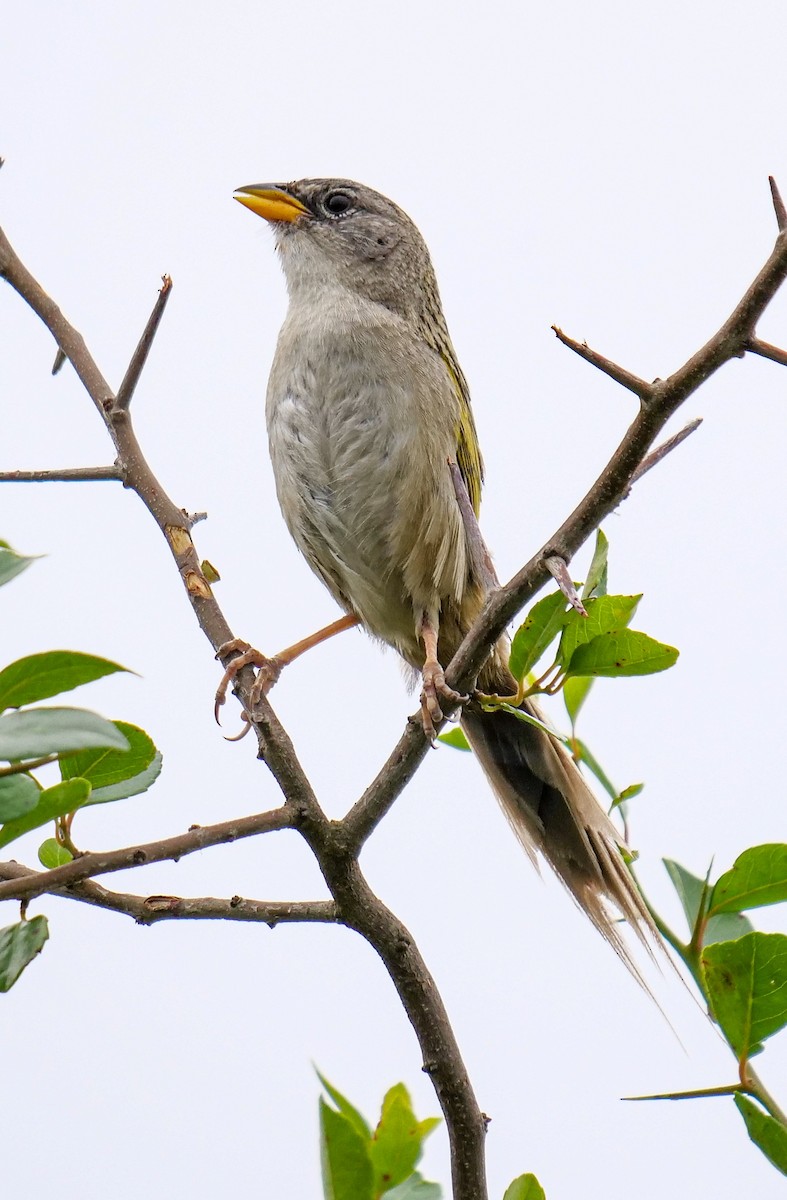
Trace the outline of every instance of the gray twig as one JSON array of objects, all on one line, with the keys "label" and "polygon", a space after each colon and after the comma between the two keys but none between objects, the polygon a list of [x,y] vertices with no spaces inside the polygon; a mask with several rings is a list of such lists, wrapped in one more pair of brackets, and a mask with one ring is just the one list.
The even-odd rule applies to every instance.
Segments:
[{"label": "gray twig", "polygon": [[141,374],[144,367],[172,289],[172,278],[168,275],[164,275],[157,299],[144,331],[130,362],[114,401],[114,408],[119,411],[128,409]]},{"label": "gray twig", "polygon": [[123,474],[119,467],[114,466],[71,468],[48,470],[20,470],[4,472],[0,472],[0,482],[70,482],[123,481]]}]

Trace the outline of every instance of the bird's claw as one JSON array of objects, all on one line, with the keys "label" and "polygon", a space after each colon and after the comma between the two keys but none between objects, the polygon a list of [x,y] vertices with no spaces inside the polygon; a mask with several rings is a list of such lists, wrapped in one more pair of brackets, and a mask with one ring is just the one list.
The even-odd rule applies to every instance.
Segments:
[{"label": "bird's claw", "polygon": [[447,683],[441,665],[435,660],[427,660],[424,666],[422,676],[421,708],[424,731],[430,742],[435,742],[437,735],[435,725],[443,720],[445,715],[440,703],[441,699],[451,707],[467,703],[469,697],[452,689]]},{"label": "bird's claw", "polygon": [[216,722],[220,724],[219,711],[225,701],[230,685],[241,670],[248,666],[253,666],[259,669],[249,695],[249,705],[250,713],[244,711],[245,726],[240,734],[227,740],[240,740],[248,731],[256,709],[261,699],[265,697],[279,679],[283,665],[277,658],[266,656],[246,642],[240,639],[234,639],[220,646],[215,657],[221,659],[234,652],[236,656],[228,663],[216,693],[214,705],[214,715]]}]

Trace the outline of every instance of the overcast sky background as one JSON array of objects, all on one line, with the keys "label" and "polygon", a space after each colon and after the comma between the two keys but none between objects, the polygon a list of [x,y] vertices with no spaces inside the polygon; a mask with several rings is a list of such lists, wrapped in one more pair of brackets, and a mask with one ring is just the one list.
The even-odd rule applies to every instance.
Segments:
[{"label": "overcast sky background", "polygon": [[[216,594],[236,632],[272,652],[336,617],[335,606],[291,545],[273,496],[262,397],[286,297],[268,228],[230,198],[240,184],[323,175],[354,177],[390,195],[415,218],[433,252],[452,335],[470,385],[488,473],[482,523],[504,579],[532,554],[582,496],[635,414],[633,398],[558,345],[552,322],[646,378],[669,375],[721,324],[769,253],[776,233],[766,176],[787,182],[786,12],[783,3],[536,4],[376,3],[49,3],[6,8],[0,98],[2,223],[19,253],[83,334],[106,376],[117,387],[167,270],[176,287],[133,406],[138,433],[152,466],[178,505],[211,514],[196,530],[197,550],[222,572]],[[438,1111],[413,1035],[378,959],[360,939],[341,929],[174,922],[144,929],[111,914],[45,897],[30,908],[50,916],[52,940],[3,1002],[0,1074],[12,1099],[2,1124],[7,1194],[156,1200],[319,1196],[315,1064],[371,1118],[389,1085],[404,1079],[422,1117]],[[620,1096],[730,1083],[736,1066],[687,993],[668,977],[655,986],[686,1050],[552,878],[538,881],[469,757],[435,751],[363,853],[369,880],[412,931],[444,995],[482,1108],[493,1118],[487,1143],[492,1197],[523,1170],[536,1171],[550,1200],[783,1195],[783,1182],[751,1145],[731,1101],[627,1105]],[[678,927],[679,909],[659,860],[671,856],[696,873],[725,870],[746,846],[783,840],[785,369],[751,358],[729,365],[688,402],[675,425],[701,414],[703,428],[643,482],[608,525],[613,589],[645,592],[636,626],[682,649],[677,668],[655,678],[597,684],[579,728],[619,785],[646,781],[631,820],[647,894]],[[78,843],[94,850],[137,843],[276,805],[277,789],[249,741],[230,746],[212,723],[212,695],[219,675],[155,525],[135,498],[114,484],[1,488],[0,537],[42,559],[1,593],[0,662],[60,646],[106,655],[136,670],[74,693],[73,702],[144,726],[164,753],[164,774],[147,796],[85,812],[74,825]],[[395,658],[353,631],[287,671],[273,699],[328,813],[340,817],[379,768],[413,707]],[[0,469],[104,464],[112,453],[100,421],[69,367],[51,379],[52,338],[8,288],[0,290]],[[325,894],[319,874],[296,835],[278,834],[103,881],[120,891],[305,899]],[[785,1033],[760,1060],[764,1080],[787,1101]],[[787,292],[768,310],[760,336],[787,345]],[[448,1184],[445,1136],[434,1134],[422,1171]],[[784,929],[783,910],[753,914],[759,928]],[[32,835],[12,853],[33,864],[40,837]]]}]

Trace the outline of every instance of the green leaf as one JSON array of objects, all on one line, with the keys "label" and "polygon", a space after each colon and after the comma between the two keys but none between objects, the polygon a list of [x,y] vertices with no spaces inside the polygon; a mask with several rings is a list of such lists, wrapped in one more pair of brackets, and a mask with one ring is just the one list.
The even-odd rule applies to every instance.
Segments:
[{"label": "green leaf", "polygon": [[[703,880],[695,876],[673,860],[663,859],[664,865],[681,902],[687,920],[690,937],[695,927],[704,886]],[[709,945],[713,943],[736,940],[745,934],[753,931],[753,927],[746,917],[736,914],[716,916],[709,920],[704,931],[703,945]]]},{"label": "green leaf", "polygon": [[341,1113],[349,1120],[356,1130],[366,1141],[370,1141],[372,1136],[371,1128],[362,1115],[345,1096],[341,1093],[315,1068],[315,1072],[328,1095],[334,1102]]},{"label": "green leaf", "polygon": [[747,1096],[740,1093],[735,1095],[735,1103],[744,1120],[750,1138],[754,1144],[758,1146],[767,1159],[783,1174],[787,1175],[787,1128],[764,1111]]},{"label": "green leaf", "polygon": [[0,760],[16,762],[41,756],[98,747],[112,747],[123,750],[128,748],[128,742],[112,722],[90,711],[74,708],[39,708],[0,715]]},{"label": "green leaf", "polygon": [[319,1102],[320,1124],[320,1145],[323,1185],[325,1200],[374,1200],[373,1185],[373,1169],[369,1153],[369,1144],[358,1130],[353,1122],[345,1113],[331,1108],[321,1096]]},{"label": "green leaf", "polygon": [[557,657],[560,664],[566,669],[578,647],[583,646],[599,636],[624,630],[632,618],[641,598],[641,594],[629,596],[607,595],[587,601],[586,606],[588,616],[584,617],[573,608],[566,616],[566,620]]},{"label": "green leaf", "polygon": [[0,992],[7,992],[16,981],[23,970],[41,950],[49,935],[46,916],[40,915],[11,926],[0,929]]},{"label": "green leaf", "polygon": [[564,735],[557,733],[547,723],[521,708],[517,708],[507,703],[494,705],[482,705],[483,711],[497,711],[506,712],[523,722],[531,725],[559,741],[571,749],[573,742]]},{"label": "green leaf", "polygon": [[76,779],[59,783],[41,792],[36,807],[23,816],[5,823],[0,830],[0,847],[5,846],[20,836],[84,805],[90,795],[91,788],[88,781],[81,779]]},{"label": "green leaf", "polygon": [[118,664],[105,659],[71,651],[51,651],[21,658],[0,671],[0,710],[11,707],[16,708],[43,700],[99,678],[126,669]]},{"label": "green leaf", "polygon": [[580,711],[594,682],[593,678],[589,676],[566,679],[562,689],[562,693],[566,709],[573,728],[575,725]]},{"label": "green leaf", "polygon": [[69,850],[64,846],[60,845],[55,838],[49,838],[44,841],[39,848],[38,853],[39,860],[44,867],[48,869],[53,869],[69,862],[73,860],[73,856]]},{"label": "green leaf", "polygon": [[128,746],[126,750],[119,750],[104,746],[85,750],[69,756],[60,763],[61,778],[65,779],[81,777],[89,780],[94,789],[103,788],[132,778],[150,766],[156,754],[155,745],[147,733],[140,728],[122,721],[111,723]]},{"label": "green leaf", "polygon": [[587,578],[580,598],[585,601],[595,596],[599,597],[606,594],[607,590],[608,564],[608,558],[609,542],[602,530],[597,529],[594,552]]},{"label": "green leaf", "polygon": [[525,1174],[514,1180],[507,1189],[502,1200],[545,1200],[545,1193],[534,1174]]},{"label": "green leaf", "polygon": [[644,783],[635,783],[622,790],[613,803],[613,807],[621,806],[641,793],[644,789]]},{"label": "green leaf", "polygon": [[746,1059],[758,1050],[763,1041],[777,1032],[787,1023],[787,936],[780,934],[767,934],[756,931],[737,939],[708,946],[702,952],[702,966],[712,1012],[739,1059]]},{"label": "green leaf", "polygon": [[442,1200],[443,1192],[439,1184],[425,1181],[417,1170],[401,1184],[385,1193],[386,1200]]},{"label": "green leaf", "polygon": [[0,542],[0,586],[8,582],[24,570],[34,561],[34,557],[26,557],[18,554],[10,548],[6,542]]},{"label": "green leaf", "polygon": [[575,757],[586,764],[589,769],[601,784],[615,804],[618,800],[619,792],[606,774],[585,743],[579,739],[575,738],[571,740],[571,748]]},{"label": "green leaf", "polygon": [[471,748],[463,731],[458,726],[443,734],[439,734],[437,740],[444,744],[461,751],[470,751]]},{"label": "green leaf", "polygon": [[579,645],[572,655],[567,670],[568,676],[585,675],[612,677],[622,677],[644,675],[660,672],[673,666],[679,656],[679,651],[650,637],[643,633],[624,629],[595,637],[585,645]]},{"label": "green leaf", "polygon": [[23,815],[30,811],[37,805],[41,789],[34,778],[27,774],[15,774],[0,778],[0,825]]},{"label": "green leaf", "polygon": [[566,601],[561,592],[557,591],[544,597],[533,606],[514,636],[509,657],[509,669],[518,683],[530,672],[547,648],[560,632],[566,620]]},{"label": "green leaf", "polygon": [[736,860],[732,868],[721,876],[714,886],[709,907],[711,913],[734,913],[787,900],[787,844],[766,844],[745,850]]},{"label": "green leaf", "polygon": [[134,776],[118,783],[98,788],[94,788],[87,802],[87,806],[117,801],[143,793],[149,789],[161,773],[162,765],[162,754],[156,750],[153,760],[145,770]]},{"label": "green leaf", "polygon": [[384,1098],[381,1115],[370,1146],[370,1156],[375,1172],[374,1189],[375,1195],[383,1193],[401,1183],[412,1173],[422,1154],[422,1143],[438,1122],[435,1118],[419,1123],[413,1111],[410,1098],[404,1084],[400,1083],[389,1089]]}]

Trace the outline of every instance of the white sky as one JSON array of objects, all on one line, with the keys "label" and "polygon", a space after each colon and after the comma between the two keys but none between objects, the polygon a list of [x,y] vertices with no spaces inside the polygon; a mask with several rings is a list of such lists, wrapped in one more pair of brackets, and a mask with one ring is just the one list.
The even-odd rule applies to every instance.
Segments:
[{"label": "white sky", "polygon": [[[387,192],[414,216],[432,248],[454,341],[471,384],[488,473],[482,524],[504,578],[535,550],[585,491],[635,413],[632,398],[558,346],[553,321],[646,378],[670,373],[718,327],[769,253],[775,230],[766,175],[787,181],[785,6],[771,3],[423,4],[128,3],[15,5],[5,10],[0,108],[2,222],[18,251],[84,334],[105,374],[117,386],[167,270],[176,288],[133,406],[139,437],[175,502],[211,516],[196,532],[198,550],[222,571],[217,594],[235,631],[272,652],[335,617],[334,606],[290,544],[275,502],[264,436],[263,390],[286,297],[268,230],[230,199],[234,187],[260,180],[346,174]],[[101,1198],[314,1197],[319,1194],[314,1062],[371,1117],[388,1085],[403,1078],[422,1116],[438,1111],[410,1029],[374,952],[342,929],[172,923],[145,930],[109,914],[46,898],[30,910],[49,914],[53,938],[3,1004],[0,1075],[14,1097],[2,1123],[7,1194]],[[440,985],[490,1127],[488,1149],[492,1197],[523,1170],[536,1171],[552,1200],[703,1196],[776,1198],[783,1183],[750,1144],[730,1101],[627,1106],[619,1096],[732,1082],[735,1065],[686,993],[668,979],[656,986],[687,1052],[551,878],[540,882],[513,840],[475,764],[443,749],[435,752],[367,848],[362,863],[376,889],[410,927]],[[645,592],[636,624],[682,650],[677,669],[651,679],[599,684],[584,716],[584,735],[619,785],[646,780],[632,823],[647,891],[669,919],[680,920],[660,859],[669,855],[701,875],[714,855],[720,872],[748,845],[785,840],[782,751],[786,371],[753,358],[729,366],[688,403],[678,423],[702,414],[703,429],[646,480],[608,525],[614,589]],[[278,793],[248,742],[228,746],[212,723],[211,700],[218,675],[155,526],[133,496],[110,484],[2,488],[0,536],[44,559],[1,593],[0,661],[59,646],[108,655],[139,671],[75,693],[74,702],[144,725],[165,754],[164,774],[148,795],[77,818],[77,840],[92,850],[135,843],[275,805]],[[341,816],[379,767],[413,707],[394,658],[353,632],[287,673],[273,699],[328,812]],[[69,368],[51,380],[52,340],[8,288],[0,291],[0,469],[100,464],[110,458],[101,424]],[[317,871],[295,835],[280,834],[103,881],[136,892],[302,899],[324,894]],[[764,1079],[787,1100],[785,1034],[761,1058]],[[768,312],[760,336],[787,345],[787,295]],[[447,1184],[446,1140],[435,1134],[422,1170]],[[754,914],[760,928],[784,928],[783,910]],[[13,852],[33,863],[35,834]]]}]

